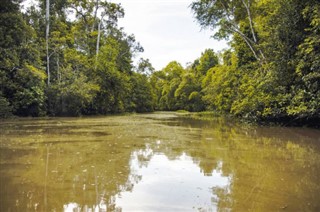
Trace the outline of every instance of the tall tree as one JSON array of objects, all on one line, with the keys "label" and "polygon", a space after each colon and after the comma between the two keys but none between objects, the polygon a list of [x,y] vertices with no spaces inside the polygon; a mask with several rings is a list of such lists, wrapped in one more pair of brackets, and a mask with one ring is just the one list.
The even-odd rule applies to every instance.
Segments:
[{"label": "tall tree", "polygon": [[196,73],[196,76],[200,78],[206,75],[207,71],[211,68],[219,64],[219,60],[218,57],[215,52],[211,49],[206,49],[202,54],[201,52],[201,56],[198,61],[198,64],[194,65],[194,69]]},{"label": "tall tree", "polygon": [[50,1],[48,0],[46,0],[46,32],[45,36],[46,40],[46,54],[47,70],[47,83],[49,86],[50,82],[50,64],[49,47],[49,41],[50,25]]},{"label": "tall tree", "polygon": [[183,109],[178,103],[176,96],[175,98],[175,93],[181,82],[183,74],[185,73],[185,71],[182,66],[178,62],[174,61],[171,61],[165,68],[160,71],[154,73],[151,80],[152,81],[154,92],[159,95],[157,95],[157,104],[159,109],[162,110],[172,110]]},{"label": "tall tree", "polygon": [[43,115],[45,112],[45,108],[44,81],[46,77],[42,70],[40,57],[39,46],[36,42],[36,32],[24,21],[23,16],[19,9],[19,2],[7,0],[0,5],[0,86],[0,97],[7,107],[10,107],[12,112],[16,115],[27,116],[34,116]]},{"label": "tall tree", "polygon": [[[215,37],[219,39],[226,38],[231,34],[236,34],[241,37],[246,44],[252,52],[257,61],[264,62],[266,58],[264,53],[260,46],[259,40],[256,32],[253,14],[252,11],[255,6],[255,0],[243,0],[239,1],[227,0],[218,0],[214,1],[210,0],[199,0],[192,3],[191,7],[194,12],[196,18],[202,27],[207,28],[211,28],[213,29],[218,28],[218,30],[215,34]],[[248,33],[244,33],[243,28],[241,25],[242,22],[247,22],[250,29]]]},{"label": "tall tree", "polygon": [[297,64],[295,72],[296,73],[295,77],[296,83],[292,90],[293,96],[291,103],[288,108],[288,113],[293,115],[297,115],[300,117],[311,117],[320,118],[320,32],[320,3],[317,1],[307,1],[306,5],[302,12],[303,17],[306,22],[304,25],[306,26],[304,39],[298,47],[297,56]]}]

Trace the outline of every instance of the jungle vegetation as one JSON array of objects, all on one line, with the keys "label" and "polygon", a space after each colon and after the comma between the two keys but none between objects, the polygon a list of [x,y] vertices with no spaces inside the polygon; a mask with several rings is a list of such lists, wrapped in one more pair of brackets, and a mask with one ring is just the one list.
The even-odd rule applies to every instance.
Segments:
[{"label": "jungle vegetation", "polygon": [[146,112],[161,110],[213,111],[255,121],[282,121],[300,123],[319,123],[320,117],[320,2],[316,0],[196,0],[189,6],[201,27],[212,29],[214,39],[227,39],[231,47],[221,52],[215,52],[209,47],[185,68],[177,61],[173,61],[161,70],[154,70],[149,60],[141,58],[138,65],[134,66],[132,61],[143,49],[133,35],[129,35],[117,25],[118,19],[124,17],[125,12],[121,5],[102,0],[38,0],[39,7],[31,7],[23,12],[20,7],[21,0],[3,0],[0,6],[0,117],[6,117],[11,115],[24,116],[71,116],[128,112]]}]

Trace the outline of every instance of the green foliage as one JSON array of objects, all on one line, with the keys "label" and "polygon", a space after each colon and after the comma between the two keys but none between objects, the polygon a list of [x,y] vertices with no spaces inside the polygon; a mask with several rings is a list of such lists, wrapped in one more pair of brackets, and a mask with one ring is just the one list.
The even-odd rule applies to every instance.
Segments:
[{"label": "green foliage", "polygon": [[154,73],[155,70],[149,60],[150,59],[146,59],[140,58],[137,69],[137,72],[140,73],[144,74],[149,76]]},{"label": "green foliage", "polygon": [[229,66],[218,66],[209,70],[210,73],[207,74],[207,78],[205,80],[208,84],[204,87],[204,91],[206,95],[203,98],[211,110],[216,110],[225,112],[229,113],[234,100],[237,95],[236,90],[237,79],[236,74],[237,74],[235,69]]},{"label": "green foliage", "polygon": [[119,71],[117,65],[117,59],[119,52],[119,45],[115,39],[109,38],[107,44],[101,47],[100,52],[98,56],[98,62],[96,71],[95,76],[100,89],[93,103],[93,111],[102,114],[110,113],[123,112],[125,109],[124,101],[127,94],[129,90],[129,80],[128,75]]},{"label": "green foliage", "polygon": [[156,100],[157,108],[157,109],[162,110],[176,110],[181,109],[177,100],[175,93],[181,83],[182,77],[185,71],[181,65],[178,62],[174,61],[168,64],[165,68],[160,71],[154,73],[151,77],[151,81],[153,88],[154,92],[157,96]]},{"label": "green foliage", "polygon": [[[4,4],[0,4],[0,70],[1,96],[0,100],[2,108],[1,117],[6,116],[11,113],[22,116],[61,115],[102,114],[129,111],[145,112],[153,110],[153,95],[148,78],[142,73],[133,73],[132,56],[144,50],[135,39],[134,35],[128,35],[117,27],[117,21],[124,16],[124,11],[121,5],[105,1],[86,0],[74,1],[58,0],[50,3],[50,17],[49,52],[50,82],[47,86],[44,81],[48,78],[45,71],[47,65],[45,43],[46,19],[45,21],[46,0],[39,0],[40,9],[31,6],[23,14],[19,9],[19,4],[13,0],[5,0]],[[146,59],[138,69],[153,69]],[[72,20],[67,19],[68,13],[72,9],[76,17]]]},{"label": "green foliage", "polygon": [[213,2],[210,0],[200,0],[192,3],[191,7],[195,14],[196,19],[203,28],[213,28],[211,29],[219,28],[219,29],[214,36],[219,39],[226,38],[233,32],[229,30],[236,20],[237,21],[242,14],[241,11],[243,9],[240,1],[224,0],[218,0]]},{"label": "green foliage", "polygon": [[3,95],[0,91],[0,118],[6,118],[12,116],[12,107],[10,105],[9,101],[4,97],[3,96]]},{"label": "green foliage", "polygon": [[292,120],[304,122],[303,120],[319,120],[320,97],[319,90],[320,75],[319,54],[320,41],[319,33],[320,19],[319,14],[320,2],[312,0],[304,1],[293,0],[287,1],[283,0],[245,1],[213,1],[200,0],[194,2],[191,6],[201,27],[218,28],[216,36],[221,38],[233,35],[231,43],[232,49],[222,53],[223,66],[216,66],[208,71],[202,82],[203,99],[206,103],[208,108],[257,121],[266,120]]},{"label": "green foliage", "polygon": [[129,96],[128,97],[129,102],[125,105],[128,111],[141,112],[150,112],[154,111],[154,106],[152,88],[148,80],[147,76],[136,73],[133,73],[130,77],[131,91]]},{"label": "green foliage", "polygon": [[298,64],[296,68],[296,79],[299,83],[296,84],[293,89],[293,100],[288,107],[288,113],[291,115],[297,115],[307,117],[311,116],[318,117],[320,116],[320,32],[320,4],[314,4],[310,2],[303,11],[303,15],[305,20],[309,23],[309,27],[305,29],[306,33],[304,41],[299,45],[297,54],[298,56]]},{"label": "green foliage", "polygon": [[4,106],[4,110],[8,112],[8,108],[14,114],[24,116],[36,116],[43,115],[45,112],[44,80],[46,77],[40,67],[41,65],[40,53],[37,49],[38,44],[34,42],[36,34],[34,30],[24,22],[22,14],[19,11],[17,6],[14,2],[8,1],[5,7],[2,3],[0,10],[4,12],[0,14],[0,56],[0,77],[1,91],[2,102]]},{"label": "green foliage", "polygon": [[[49,65],[46,60],[46,42],[45,0],[39,0],[40,9],[32,7],[22,13],[16,0],[5,0],[0,7],[0,116],[18,115],[23,116],[99,114],[115,113],[127,111],[146,112],[157,110],[182,110],[193,111],[214,110],[218,113],[229,113],[233,115],[258,121],[271,120],[320,120],[320,114],[320,3],[316,0],[244,0],[240,1],[222,0],[213,1],[205,0],[197,0],[190,5],[201,27],[215,29],[215,38],[230,38],[231,49],[217,54],[211,49],[207,49],[188,67],[184,68],[177,62],[172,62],[160,71],[155,71],[148,59],[141,59],[136,67],[132,66],[133,57],[143,49],[133,35],[129,35],[117,26],[118,19],[124,17],[124,11],[121,5],[106,1],[86,0],[74,1],[58,0],[50,3]],[[45,71],[48,64],[50,68],[50,83],[44,84],[48,77]],[[71,9],[76,17],[70,21],[67,17]]]},{"label": "green foliage", "polygon": [[101,89],[96,84],[89,80],[84,74],[78,72],[73,72],[71,68],[68,70],[64,70],[63,80],[59,83],[50,86],[47,90],[48,101],[49,111],[48,111],[50,115],[69,115],[76,116],[80,115],[85,112],[85,108],[89,107],[99,89]]},{"label": "green foliage", "polygon": [[192,73],[187,73],[183,75],[182,80],[175,92],[175,98],[177,98],[180,108],[183,108],[188,111],[200,111],[204,109],[204,106],[202,101],[200,92],[201,88],[199,84],[196,80],[195,75]]},{"label": "green foliage", "polygon": [[196,75],[201,77],[205,75],[209,69],[217,65],[218,65],[219,61],[218,57],[212,49],[206,49],[202,54],[199,60],[199,64],[195,66]]},{"label": "green foliage", "polygon": [[155,104],[155,108],[159,110],[176,110],[199,111],[203,111],[205,108],[205,104],[202,98],[203,94],[201,84],[202,79],[204,78],[208,70],[213,67],[218,65],[219,58],[210,48],[204,51],[199,59],[195,60],[193,64],[189,67],[185,69],[178,63],[174,61],[169,63],[165,68],[160,71],[156,72],[151,75],[151,82],[156,99]]}]

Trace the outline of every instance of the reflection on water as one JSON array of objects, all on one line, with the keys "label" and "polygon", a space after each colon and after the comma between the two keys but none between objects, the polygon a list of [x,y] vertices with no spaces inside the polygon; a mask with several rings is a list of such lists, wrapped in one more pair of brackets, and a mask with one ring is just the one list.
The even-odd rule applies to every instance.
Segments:
[{"label": "reflection on water", "polygon": [[223,119],[204,121],[178,117],[171,113],[156,113],[140,115],[78,118],[25,119],[0,121],[0,211],[220,211],[282,211],[320,211],[320,179],[320,131],[311,129],[271,127],[254,127],[242,126]]},{"label": "reflection on water", "polygon": [[228,178],[222,176],[220,170],[215,170],[211,173],[207,175],[203,174],[198,166],[192,162],[192,158],[184,154],[178,157],[173,160],[169,160],[164,154],[154,154],[146,165],[140,163],[141,152],[134,152],[131,162],[131,171],[137,175],[141,176],[141,180],[135,187],[132,192],[122,192],[117,195],[116,204],[120,206],[125,211],[183,211],[198,210],[212,211],[217,209],[215,203],[217,196],[211,192],[213,189],[226,187],[228,184]]}]

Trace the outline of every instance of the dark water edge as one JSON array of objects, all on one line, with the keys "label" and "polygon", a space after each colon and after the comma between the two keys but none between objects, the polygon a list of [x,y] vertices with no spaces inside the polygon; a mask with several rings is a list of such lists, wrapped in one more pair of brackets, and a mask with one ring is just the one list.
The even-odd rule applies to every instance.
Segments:
[{"label": "dark water edge", "polygon": [[298,118],[296,117],[274,117],[276,118],[271,118],[258,122],[259,124],[264,125],[271,125],[271,124],[280,126],[293,127],[306,127],[311,128],[320,129],[320,117],[311,117],[313,118],[305,117]]},{"label": "dark water edge", "polygon": [[223,114],[218,112],[210,111],[198,112],[178,111],[177,114],[182,116],[189,117],[197,119],[206,120],[210,120],[214,119],[218,117],[222,117],[226,119],[231,120],[234,122],[241,123],[246,125],[267,126],[291,127],[298,127],[309,128],[320,129],[320,116],[318,117],[291,117],[287,116],[281,117],[276,117],[260,119],[246,118],[237,117],[230,114]]}]

